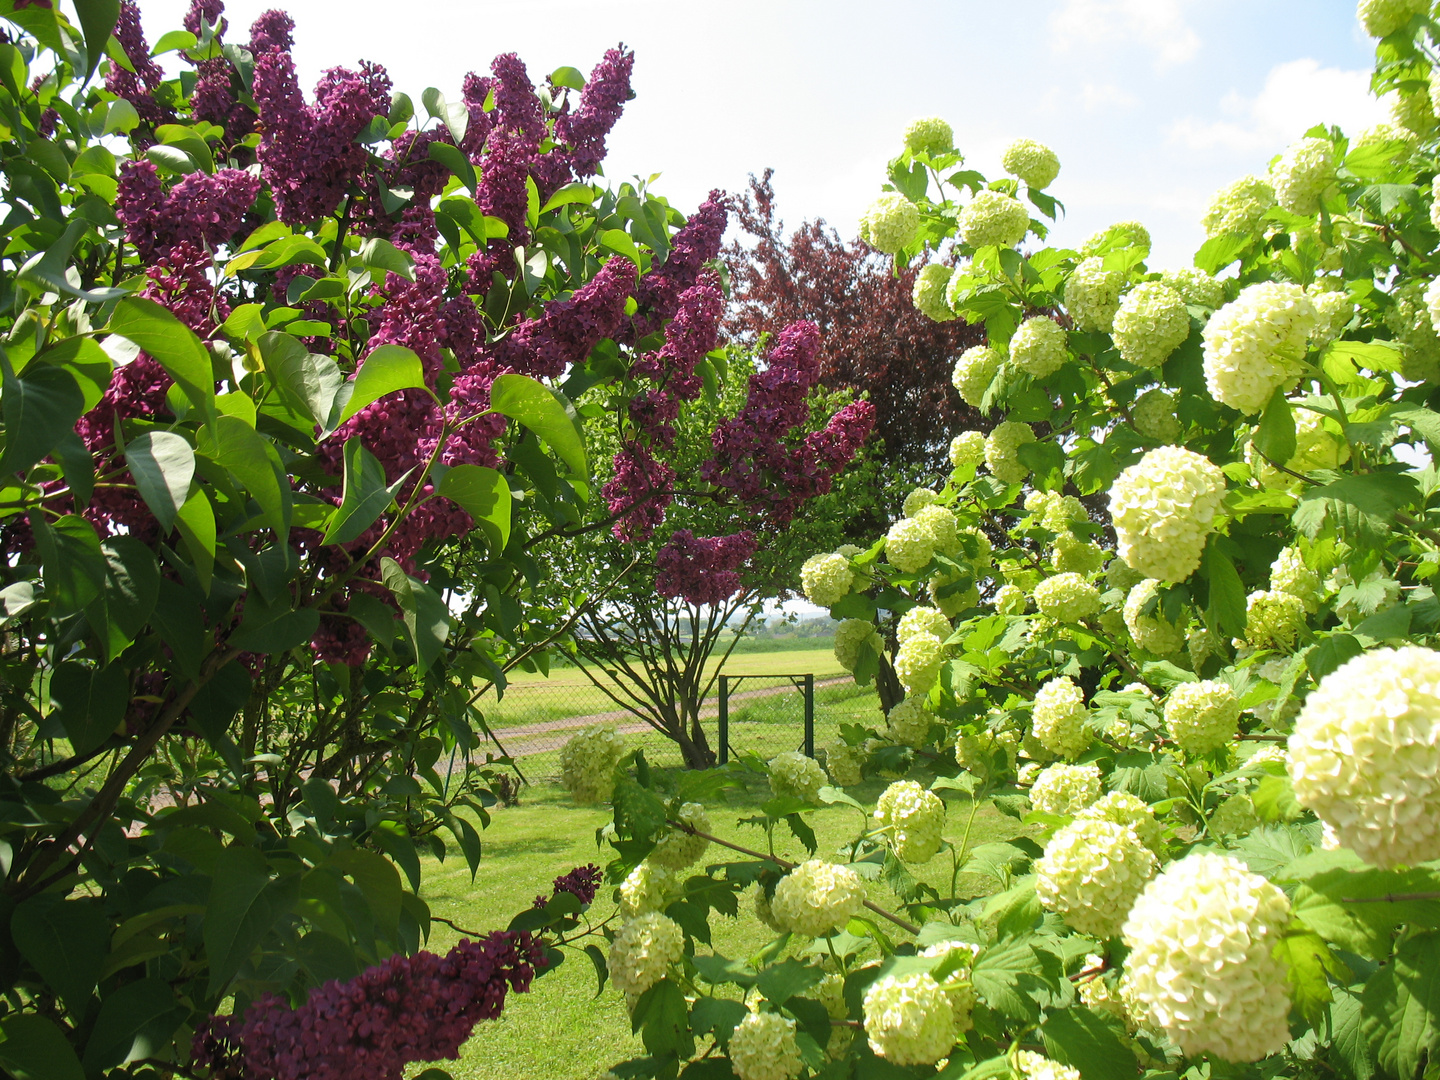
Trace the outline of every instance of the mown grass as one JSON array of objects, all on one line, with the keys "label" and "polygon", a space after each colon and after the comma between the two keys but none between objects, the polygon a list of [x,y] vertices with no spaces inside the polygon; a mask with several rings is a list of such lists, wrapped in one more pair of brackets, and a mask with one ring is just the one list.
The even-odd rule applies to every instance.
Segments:
[{"label": "mown grass", "polygon": [[[501,1019],[483,1024],[463,1049],[460,1062],[444,1063],[456,1080],[592,1080],[615,1062],[644,1052],[631,1032],[622,997],[609,985],[597,996],[595,971],[585,955],[571,951],[560,968],[537,980],[529,995],[512,995]],[[426,865],[422,892],[434,913],[475,931],[499,928],[541,893],[549,893],[551,879],[575,866],[593,862],[603,866],[612,858],[608,849],[596,849],[595,833],[611,819],[607,811],[573,806],[567,794],[552,786],[527,787],[520,806],[497,811],[484,837],[484,854],[473,883],[462,859]],[[743,896],[738,920],[711,915],[715,951],[733,957],[752,957],[772,936],[751,914],[749,896]],[[738,825],[769,793],[757,783],[711,811],[716,834],[751,848],[764,849],[764,833],[755,827]],[[809,815],[823,857],[836,858],[861,825],[860,814],[852,808],[825,807]],[[970,846],[1014,836],[1022,827],[986,806],[975,816]],[[968,798],[950,798],[947,837],[958,844],[971,809]],[[915,872],[948,893],[951,862],[943,853]],[[776,853],[796,861],[808,857],[802,845],[782,829],[775,837]],[[459,937],[449,927],[436,923],[428,947],[443,951]],[[899,899],[879,881],[868,884],[871,900],[893,910]],[[877,781],[849,790],[860,802],[872,804],[885,784]],[[601,920],[615,909],[608,885],[593,904],[592,915]],[[975,894],[987,883],[961,877],[961,895]],[[729,861],[729,853],[712,847],[702,862]]]}]

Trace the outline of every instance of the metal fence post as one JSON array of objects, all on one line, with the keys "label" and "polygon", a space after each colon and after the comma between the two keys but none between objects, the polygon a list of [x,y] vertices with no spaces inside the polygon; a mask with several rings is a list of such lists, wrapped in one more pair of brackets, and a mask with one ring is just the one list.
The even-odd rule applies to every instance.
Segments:
[{"label": "metal fence post", "polygon": [[809,757],[814,758],[815,754],[814,725],[815,716],[814,703],[814,673],[809,673],[804,676],[804,753]]},{"label": "metal fence post", "polygon": [[718,746],[718,764],[723,765],[728,762],[729,750],[728,683],[730,678],[722,673],[719,677],[719,693],[717,723]]}]

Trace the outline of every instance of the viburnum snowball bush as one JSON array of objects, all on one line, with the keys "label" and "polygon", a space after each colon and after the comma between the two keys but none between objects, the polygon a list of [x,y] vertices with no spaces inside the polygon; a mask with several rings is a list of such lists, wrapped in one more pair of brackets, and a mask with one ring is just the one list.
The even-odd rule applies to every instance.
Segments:
[{"label": "viburnum snowball bush", "polygon": [[928,734],[935,716],[923,707],[923,699],[915,697],[906,697],[892,707],[887,714],[887,736],[898,744],[915,747],[924,746],[928,740]]},{"label": "viburnum snowball bush", "polygon": [[1224,837],[1243,837],[1260,825],[1253,799],[1248,792],[1240,792],[1226,798],[1215,810],[1208,823],[1208,828],[1212,834]]},{"label": "viburnum snowball bush", "polygon": [[801,567],[802,588],[807,599],[821,607],[830,607],[852,591],[856,580],[846,557],[837,553],[812,555]]},{"label": "viburnum snowball bush", "polygon": [[1144,282],[1125,295],[1113,318],[1112,336],[1123,359],[1137,367],[1154,368],[1162,364],[1188,336],[1190,331],[1190,318],[1184,299],[1176,292],[1161,282]]},{"label": "viburnum snowball bush", "polygon": [[1156,443],[1173,444],[1179,439],[1181,432],[1181,423],[1175,411],[1176,399],[1175,395],[1159,388],[1152,388],[1141,395],[1130,409],[1136,431],[1146,439]]},{"label": "viburnum snowball bush", "polygon": [[1180,628],[1165,619],[1161,606],[1157,603],[1153,611],[1147,616],[1144,612],[1159,591],[1161,582],[1147,578],[1132,588],[1127,595],[1123,608],[1123,616],[1126,628],[1137,645],[1150,652],[1163,656],[1181,651],[1186,645],[1186,636]]},{"label": "viburnum snowball bush", "polygon": [[800,1075],[804,1067],[797,1042],[795,1021],[772,1012],[749,1012],[738,1024],[731,1035],[727,1051],[735,1075],[741,1080],[789,1080]]},{"label": "viburnum snowball bush", "polygon": [[1010,356],[1017,367],[1038,378],[1044,378],[1052,374],[1064,365],[1069,357],[1066,331],[1049,316],[1036,316],[1025,320],[1010,341]]},{"label": "viburnum snowball bush", "polygon": [[1021,1075],[1027,1080],[1080,1080],[1081,1075],[1078,1070],[1031,1051],[1021,1050],[1015,1054],[1015,1065]]},{"label": "viburnum snowball bush", "polygon": [[940,672],[945,656],[943,641],[937,635],[924,631],[919,631],[908,638],[896,653],[894,668],[900,682],[909,695],[925,695],[939,678]]},{"label": "viburnum snowball bush", "polygon": [[1109,332],[1120,305],[1120,296],[1125,277],[1118,271],[1104,269],[1103,259],[1093,257],[1082,260],[1072,273],[1065,286],[1064,297],[1066,308],[1080,330]]},{"label": "viburnum snowball bush", "polygon": [[671,867],[653,861],[647,858],[635,867],[620,886],[620,911],[627,918],[633,918],[644,914],[662,912],[672,903],[679,899],[683,891],[683,883]]},{"label": "viburnum snowball bush", "polygon": [[1130,911],[1121,933],[1128,949],[1126,977],[1132,998],[1145,1010],[1144,1019],[1160,1029],[1186,1054],[1212,1053],[1231,1062],[1253,1062],[1281,1049],[1289,1040],[1287,966],[1271,954],[1290,920],[1290,903],[1283,892],[1232,857],[1200,852],[1173,862],[1146,886]]},{"label": "viburnum snowball bush", "polygon": [[[961,768],[984,780],[988,780],[1001,773],[1015,768],[1020,739],[1018,734],[1012,731],[1002,732],[983,731],[973,734],[962,729],[957,735],[955,741],[955,757]],[[997,766],[996,753],[1003,754],[1003,758]]]},{"label": "viburnum snowball bush", "polygon": [[1029,229],[1029,211],[1016,199],[1000,191],[982,190],[961,210],[958,220],[959,233],[967,245],[977,248],[991,246],[1012,247],[1022,241]]},{"label": "viburnum snowball bush", "polygon": [[1440,651],[1413,646],[1380,649],[1351,659],[1323,678],[1305,701],[1288,742],[1290,775],[1298,800],[1334,829],[1342,845],[1373,865],[1385,867],[1426,862],[1440,857]]},{"label": "viburnum snowball bush", "polygon": [[1116,223],[1092,235],[1081,246],[1081,254],[1086,257],[1101,254],[1113,248],[1137,248],[1142,254],[1148,254],[1152,245],[1151,234],[1141,221],[1130,220]]},{"label": "viburnum snowball bush", "polygon": [[1386,37],[1398,30],[1415,14],[1426,15],[1430,6],[1427,0],[1360,0],[1357,13],[1367,32],[1373,37]]},{"label": "viburnum snowball bush", "polygon": [[1299,363],[1318,318],[1313,302],[1302,287],[1282,283],[1264,282],[1246,286],[1235,299],[1218,310],[1206,325],[1203,335],[1205,383],[1215,399],[1244,413],[1253,415],[1264,408],[1275,389],[1291,381],[1300,373]]},{"label": "viburnum snowball bush", "polygon": [[1034,590],[1033,597],[1042,614],[1064,622],[1079,622],[1097,613],[1101,607],[1100,591],[1076,572],[1058,574],[1041,582]]},{"label": "viburnum snowball bush", "polygon": [[823,748],[824,766],[834,784],[842,787],[856,785],[863,781],[862,767],[866,756],[864,749],[837,741],[828,744]]},{"label": "viburnum snowball bush", "polygon": [[886,254],[896,254],[913,240],[920,226],[920,214],[915,205],[902,194],[891,192],[880,195],[862,215],[860,226],[862,238],[876,249]]},{"label": "viburnum snowball bush", "polygon": [[940,554],[953,557],[958,554],[959,533],[956,519],[952,510],[947,507],[931,503],[922,507],[916,512],[914,520],[929,534],[935,551]]},{"label": "viburnum snowball bush", "polygon": [[625,922],[616,934],[609,951],[608,970],[611,981],[629,999],[636,999],[666,975],[671,965],[679,962],[683,953],[684,936],[678,924],[660,913],[648,913]]},{"label": "viburnum snowball bush", "polygon": [[771,908],[778,923],[790,931],[812,937],[826,936],[842,928],[864,906],[865,886],[855,871],[846,866],[813,859],[794,867],[776,886]]},{"label": "viburnum snowball bush", "polygon": [[1086,725],[1087,709],[1082,691],[1069,676],[1060,676],[1045,683],[1036,693],[1032,713],[1032,735],[1051,753],[1064,758],[1075,759],[1090,745],[1091,737]]},{"label": "viburnum snowball bush", "polygon": [[1271,167],[1270,176],[1277,201],[1282,208],[1292,213],[1304,216],[1313,215],[1318,211],[1321,197],[1335,177],[1335,165],[1332,144],[1327,138],[1306,138],[1290,146]]},{"label": "viburnum snowball bush", "polygon": [[1058,763],[1044,768],[1036,778],[1030,792],[1031,803],[1036,810],[1049,814],[1075,816],[1098,800],[1101,794],[1101,776],[1098,767],[1091,765],[1074,765]]},{"label": "viburnum snowball bush", "polygon": [[[957,955],[963,958],[962,966],[943,978],[936,980],[950,1002],[955,1033],[958,1037],[973,1028],[973,1011],[977,996],[970,978],[972,964],[981,947],[971,942],[944,941],[921,949],[919,955],[925,958],[946,961],[951,957]],[[933,971],[931,977],[936,978]]]},{"label": "viburnum snowball bush", "polygon": [[[699,860],[709,845],[709,839],[672,826],[656,843],[655,847],[647,858],[650,862],[675,870],[684,869]],[[711,821],[702,803],[685,802],[674,815],[679,822],[703,833],[712,833]]]},{"label": "viburnum snowball bush", "polygon": [[921,605],[911,609],[900,619],[896,629],[897,644],[903,645],[916,632],[927,632],[943,638],[949,636],[951,629],[949,619],[937,609]]},{"label": "viburnum snowball bush", "polygon": [[915,307],[924,315],[937,322],[946,322],[956,318],[946,302],[946,294],[953,272],[952,268],[938,263],[932,263],[925,266],[916,277],[912,297]]},{"label": "viburnum snowball bush", "polygon": [[1268,649],[1287,652],[1293,651],[1306,619],[1305,603],[1298,597],[1279,590],[1258,590],[1249,594],[1246,601],[1247,613],[1245,641],[1255,649]]},{"label": "viburnum snowball bush", "polygon": [[775,795],[798,798],[808,802],[816,803],[819,790],[827,781],[824,771],[814,759],[794,751],[786,751],[768,761],[770,787]]},{"label": "viburnum snowball bush", "polygon": [[886,536],[885,554],[888,561],[903,573],[914,573],[930,562],[935,553],[934,534],[916,519],[905,517],[893,524]]},{"label": "viburnum snowball bush", "polygon": [[997,612],[1008,615],[1017,615],[1023,613],[1027,605],[1028,598],[1024,590],[1015,585],[1007,584],[998,589],[994,598],[994,602]]},{"label": "viburnum snowball bush", "polygon": [[1321,586],[1320,574],[1308,567],[1300,550],[1292,546],[1283,549],[1271,564],[1270,573],[1270,584],[1272,589],[1287,593],[1300,599],[1307,612],[1313,612],[1318,608]]},{"label": "viburnum snowball bush", "polygon": [[949,123],[938,117],[928,117],[914,120],[905,128],[903,136],[905,147],[912,152],[918,153],[941,154],[954,148],[953,129]]},{"label": "viburnum snowball bush", "polygon": [[1145,883],[1155,874],[1158,865],[1154,854],[1130,827],[1099,818],[1084,816],[1057,831],[1046,845],[1042,857],[1035,862],[1036,892],[1043,907],[1058,913],[1079,932],[1103,940],[1114,936]]},{"label": "viburnum snowball bush", "polygon": [[956,436],[951,440],[948,456],[952,467],[977,466],[984,462],[986,440],[984,433],[977,431],[968,431]]},{"label": "viburnum snowball bush", "polygon": [[613,769],[625,752],[625,740],[611,725],[597,724],[583,729],[562,746],[560,756],[562,782],[578,803],[585,804],[607,801],[613,792],[614,782]]},{"label": "viburnum snowball bush", "polygon": [[1199,755],[1220,749],[1235,737],[1241,708],[1232,688],[1227,684],[1213,679],[1178,684],[1169,694],[1164,706],[1164,722],[1176,744],[1188,754]]},{"label": "viburnum snowball bush", "polygon": [[952,1012],[948,999],[938,983],[925,971],[907,975],[884,976],[876,980],[867,988],[863,999],[864,1029],[871,1049],[879,1056],[896,1065],[931,1065],[947,1055],[956,1038]]},{"label": "viburnum snowball bush", "polygon": [[1019,139],[1008,145],[1002,157],[1002,167],[1029,187],[1038,190],[1046,188],[1059,176],[1060,162],[1055,152],[1045,145],[1029,139]]},{"label": "viburnum snowball bush", "polygon": [[888,832],[896,856],[904,862],[921,863],[931,859],[941,846],[945,821],[945,805],[937,796],[913,781],[900,781],[890,784],[879,798],[874,815],[878,829]]},{"label": "viburnum snowball bush", "polygon": [[1147,452],[1140,461],[1121,472],[1110,490],[1110,509],[1120,556],[1130,567],[1150,577],[1164,581],[1184,581],[1199,564],[1206,539],[1226,489],[1225,475],[1204,456],[1183,448],[1166,446]]},{"label": "viburnum snowball bush", "polygon": [[1108,793],[1080,812],[1079,817],[1102,820],[1132,828],[1143,844],[1153,852],[1160,853],[1163,848],[1162,828],[1151,807],[1137,796],[1129,792],[1118,791]]},{"label": "viburnum snowball bush", "polygon": [[1161,273],[1160,282],[1172,289],[1188,304],[1216,310],[1223,304],[1225,296],[1225,284],[1208,273],[1193,267],[1186,267],[1175,270],[1166,270]]},{"label": "viburnum snowball bush", "polygon": [[1254,176],[1245,176],[1217,191],[1203,217],[1202,222],[1208,236],[1253,234],[1260,226],[1262,217],[1276,204],[1276,192],[1267,180]]},{"label": "viburnum snowball bush", "polygon": [[952,374],[952,384],[966,403],[979,408],[986,391],[999,370],[1001,362],[1000,354],[989,346],[973,346],[963,352],[956,362]]},{"label": "viburnum snowball bush", "polygon": [[1034,430],[1028,423],[1016,421],[1005,421],[995,426],[987,438],[985,453],[986,463],[991,473],[998,479],[1007,483],[1018,483],[1024,480],[1031,470],[1018,457],[1019,447],[1036,441]]},{"label": "viburnum snowball bush", "polygon": [[883,642],[873,623],[865,620],[853,619],[845,619],[840,622],[836,629],[834,640],[834,652],[837,660],[846,671],[854,671],[859,659],[862,647],[868,643],[873,647],[877,654],[883,649]]}]

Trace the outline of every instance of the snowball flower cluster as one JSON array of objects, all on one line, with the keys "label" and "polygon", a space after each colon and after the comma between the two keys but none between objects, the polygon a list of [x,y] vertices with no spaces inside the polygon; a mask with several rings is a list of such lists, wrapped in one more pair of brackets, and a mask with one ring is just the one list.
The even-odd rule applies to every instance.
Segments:
[{"label": "snowball flower cluster", "polygon": [[900,620],[896,630],[897,642],[902,645],[914,634],[920,632],[927,632],[943,638],[949,636],[951,632],[950,622],[944,614],[937,609],[925,606],[917,606],[909,610]]},{"label": "snowball flower cluster", "polygon": [[1120,557],[1132,568],[1151,578],[1168,581],[1183,581],[1198,567],[1208,533],[1224,495],[1227,480],[1221,470],[1204,456],[1179,447],[1167,446],[1148,451],[1140,461],[1122,471],[1110,490],[1110,507]]},{"label": "snowball flower cluster", "polygon": [[1294,547],[1285,547],[1271,564],[1270,573],[1271,589],[1287,593],[1300,599],[1308,613],[1317,610],[1320,596],[1321,582],[1319,574],[1307,566],[1300,551]]},{"label": "snowball flower cluster", "polygon": [[1305,622],[1305,604],[1300,598],[1283,591],[1273,590],[1256,590],[1247,596],[1247,621],[1244,640],[1255,649],[1268,649],[1286,652],[1293,650]]},{"label": "snowball flower cluster", "polygon": [[1212,834],[1229,837],[1242,837],[1257,828],[1260,823],[1252,797],[1247,792],[1240,792],[1225,799],[1214,811],[1209,822],[1209,828]]},{"label": "snowball flower cluster", "polygon": [[1253,176],[1246,176],[1222,188],[1213,198],[1202,219],[1202,223],[1208,237],[1233,234],[1252,234],[1258,230],[1263,217],[1276,203],[1275,191],[1266,180]]},{"label": "snowball flower cluster", "polygon": [[1078,622],[1098,612],[1101,606],[1100,591],[1076,572],[1059,574],[1040,583],[1034,591],[1034,599],[1041,613],[1062,622]]},{"label": "snowball flower cluster", "polygon": [[1317,313],[1317,323],[1311,334],[1310,347],[1317,350],[1323,348],[1338,338],[1354,315],[1355,307],[1350,295],[1343,290],[1323,288],[1321,282],[1317,282],[1306,288]]},{"label": "snowball flower cluster", "polygon": [[898,781],[888,786],[879,799],[874,814],[879,829],[888,831],[896,856],[904,862],[921,863],[931,859],[941,846],[945,821],[945,804],[932,792],[926,790],[914,781]]},{"label": "snowball flower cluster", "polygon": [[1031,805],[1040,812],[1056,815],[1075,816],[1098,800],[1101,794],[1101,778],[1099,768],[1093,765],[1072,765],[1060,763],[1051,765],[1043,769],[1036,778],[1030,792]]},{"label": "snowball flower cluster", "polygon": [[956,1038],[951,1007],[943,990],[929,974],[921,972],[903,976],[884,976],[871,984],[863,998],[864,1027],[871,1050],[895,1065],[931,1065],[947,1055]]},{"label": "snowball flower cluster", "polygon": [[1021,1050],[1016,1053],[1016,1065],[1025,1080],[1080,1080],[1081,1075],[1078,1070],[1045,1057],[1032,1051]]},{"label": "snowball flower cluster", "polygon": [[790,751],[779,754],[768,762],[770,788],[776,796],[797,798],[810,803],[818,803],[818,790],[828,782],[824,771],[816,760],[797,752]]},{"label": "snowball flower cluster", "polygon": [[1424,647],[1382,648],[1350,660],[1326,676],[1305,701],[1289,740],[1289,772],[1298,800],[1334,829],[1342,846],[1354,850],[1364,861],[1383,868],[1414,864],[1440,858],[1440,653]]},{"label": "snowball flower cluster", "polygon": [[968,942],[944,941],[924,948],[918,953],[921,957],[946,961],[954,954],[963,954],[965,963],[943,979],[937,981],[950,1003],[956,1036],[961,1035],[973,1027],[972,1013],[977,997],[970,979],[971,966],[979,951],[979,946]]},{"label": "snowball flower cluster", "polygon": [[1027,423],[1016,421],[1003,421],[994,428],[986,439],[985,459],[991,473],[998,479],[1006,483],[1021,483],[1029,473],[1029,467],[1019,460],[1018,451],[1021,446],[1037,441],[1032,428]]},{"label": "snowball flower cluster", "polygon": [[1036,693],[1032,709],[1032,735],[1047,750],[1060,757],[1074,759],[1090,745],[1091,737],[1085,723],[1088,713],[1081,688],[1068,676],[1059,676],[1046,682]]},{"label": "snowball flower cluster", "polygon": [[983,462],[986,442],[984,434],[978,431],[966,431],[952,438],[949,449],[949,459],[953,468],[960,468],[968,465],[977,466]]},{"label": "snowball flower cluster", "polygon": [[1001,358],[996,350],[988,346],[973,346],[963,352],[956,362],[952,374],[952,384],[965,402],[973,407],[979,407],[988,388],[999,370]]},{"label": "snowball flower cluster", "polygon": [[1222,748],[1234,738],[1238,729],[1240,705],[1229,685],[1214,679],[1179,684],[1170,693],[1164,707],[1164,721],[1177,745],[1189,755],[1201,755]]},{"label": "snowball flower cluster", "polygon": [[906,517],[913,517],[921,510],[935,502],[938,496],[933,489],[921,487],[914,489],[908,493],[902,505],[902,514]]},{"label": "snowball flower cluster", "polygon": [[1013,197],[999,191],[982,190],[960,211],[957,223],[959,232],[965,243],[975,248],[991,246],[1012,247],[1020,242],[1029,230],[1029,214],[1025,206]]},{"label": "snowball flower cluster", "polygon": [[1427,14],[1429,6],[1428,0],[1359,0],[1357,15],[1369,35],[1379,38],[1386,37],[1406,24],[1413,14]]},{"label": "snowball flower cluster", "polygon": [[567,741],[561,749],[560,758],[563,784],[571,793],[577,803],[586,804],[606,801],[612,796],[614,784],[613,770],[625,751],[625,741],[611,725],[597,724],[583,729]]},{"label": "snowball flower cluster", "polygon": [[1110,792],[1079,813],[1080,818],[1103,820],[1132,829],[1143,844],[1153,852],[1159,853],[1163,847],[1162,828],[1148,804],[1130,792]]},{"label": "snowball flower cluster", "polygon": [[904,146],[913,153],[939,154],[954,149],[953,129],[949,123],[938,117],[927,117],[912,121],[904,130]]},{"label": "snowball flower cluster", "polygon": [[1152,244],[1152,239],[1148,230],[1141,222],[1132,220],[1116,223],[1092,235],[1081,245],[1081,254],[1086,257],[1102,254],[1113,249],[1126,248],[1134,248],[1148,254]]},{"label": "snowball flower cluster", "polygon": [[771,905],[771,909],[778,923],[787,930],[812,937],[822,937],[842,928],[862,908],[865,898],[864,886],[858,875],[848,867],[817,860],[810,860],[796,867],[777,884]]},{"label": "snowball flower cluster", "polygon": [[1018,615],[1023,613],[1027,605],[1027,597],[1025,591],[1015,585],[1007,584],[998,589],[993,599],[994,604],[997,612],[1005,615]]},{"label": "snowball flower cluster", "polygon": [[796,1038],[795,1022],[776,1013],[766,1012],[751,1012],[736,1026],[730,1038],[727,1052],[735,1075],[741,1080],[791,1080],[802,1072],[803,1065]]},{"label": "snowball flower cluster", "polygon": [[620,886],[620,911],[627,919],[650,913],[661,912],[672,903],[679,899],[683,889],[681,882],[669,868],[645,859],[633,869]]},{"label": "snowball flower cluster", "polygon": [[923,706],[921,698],[908,697],[895,704],[887,715],[887,734],[896,743],[913,747],[920,747],[926,744],[933,717]]},{"label": "snowball flower cluster", "polygon": [[897,651],[894,664],[896,673],[907,694],[924,696],[938,681],[944,657],[944,648],[942,639],[936,635],[925,631],[920,631],[911,636]]},{"label": "snowball flower cluster", "polygon": [[930,562],[935,553],[934,534],[915,518],[902,518],[891,526],[886,537],[885,555],[887,560],[903,573],[914,573]]},{"label": "snowball flower cluster", "polygon": [[951,268],[939,263],[931,263],[924,266],[916,278],[912,293],[913,305],[927,317],[936,322],[952,321],[956,316],[947,302],[946,295],[953,273]]},{"label": "snowball flower cluster", "polygon": [[853,672],[857,666],[863,645],[869,644],[877,655],[883,650],[884,644],[874,624],[866,620],[846,619],[840,622],[836,629],[834,640],[834,652],[837,660],[845,670]]},{"label": "snowball flower cluster", "polygon": [[1319,318],[1312,300],[1302,287],[1274,281],[1248,285],[1236,299],[1218,310],[1203,330],[1204,370],[1208,390],[1215,399],[1250,416],[1263,410],[1275,390],[1300,374],[1299,362],[1305,353],[1308,338]]},{"label": "snowball flower cluster", "polygon": [[[985,781],[992,779],[998,772],[1008,772],[1015,768],[1020,737],[1014,732],[1007,731],[998,733],[987,730],[974,734],[961,729],[957,734],[955,742],[955,754],[957,762],[963,769]],[[996,753],[1003,753],[1004,757],[997,766]]]},{"label": "snowball flower cluster", "polygon": [[1123,360],[1138,367],[1154,368],[1162,364],[1190,333],[1190,318],[1184,299],[1168,286],[1159,282],[1146,282],[1136,286],[1126,295],[1113,317],[1113,338]]},{"label": "snowball flower cluster", "polygon": [[1122,272],[1105,270],[1101,258],[1086,258],[1077,265],[1066,284],[1064,294],[1065,305],[1076,325],[1080,330],[1109,332],[1112,328],[1114,317],[1120,305],[1120,294],[1125,280]]},{"label": "snowball flower cluster", "polygon": [[1131,408],[1130,413],[1136,432],[1150,441],[1165,444],[1174,444],[1180,439],[1181,427],[1176,411],[1176,398],[1174,394],[1158,387],[1147,391],[1139,397]]},{"label": "snowball flower cluster", "polygon": [[852,591],[855,583],[855,576],[849,565],[848,559],[837,553],[826,553],[812,556],[801,566],[801,578],[802,590],[809,601],[821,607],[830,607]]},{"label": "snowball flower cluster", "polygon": [[[648,857],[648,861],[673,870],[681,870],[693,864],[703,855],[709,844],[706,838],[672,827],[657,842],[655,847]],[[704,833],[712,833],[711,821],[703,805],[688,801],[680,807],[674,817],[683,824]]]},{"label": "snowball flower cluster", "polygon": [[1181,296],[1187,304],[1213,309],[1219,308],[1224,301],[1225,289],[1224,283],[1202,270],[1192,267],[1163,271],[1159,280]]},{"label": "snowball flower cluster", "polygon": [[1290,904],[1282,891],[1231,857],[1205,853],[1190,855],[1171,864],[1142,891],[1121,931],[1130,951],[1126,964],[1128,994],[1143,1012],[1142,1019],[1163,1030],[1187,1056],[1210,1052],[1232,1063],[1256,1061],[1283,1048],[1289,1039],[1287,1018],[1290,1008],[1287,965],[1271,955],[1290,919]]},{"label": "snowball flower cluster", "polygon": [[683,953],[684,938],[680,927],[672,920],[660,914],[649,913],[630,920],[621,927],[610,947],[608,969],[611,982],[632,1002],[665,976],[670,966],[679,961]]},{"label": "snowball flower cluster", "polygon": [[1011,358],[1019,368],[1038,378],[1045,378],[1063,366],[1069,357],[1066,331],[1049,316],[1035,316],[1025,320],[1012,337],[1009,345]]},{"label": "snowball flower cluster", "polygon": [[1335,179],[1335,167],[1333,147],[1329,139],[1305,138],[1291,145],[1271,167],[1270,176],[1277,201],[1282,208],[1297,215],[1310,216],[1318,212],[1321,198],[1325,190]]},{"label": "snowball flower cluster", "polygon": [[918,208],[903,195],[895,192],[888,192],[879,196],[863,214],[860,223],[861,237],[873,247],[886,254],[895,254],[911,242],[918,232],[921,220]]},{"label": "snowball flower cluster", "polygon": [[1029,187],[1038,190],[1048,187],[1057,177],[1060,171],[1060,162],[1055,152],[1045,145],[1030,139],[1019,139],[1009,145],[1002,156],[1002,167]]},{"label": "snowball flower cluster", "polygon": [[915,515],[914,520],[929,534],[935,551],[953,558],[959,551],[959,531],[954,513],[949,508],[932,503],[921,508]]},{"label": "snowball flower cluster", "polygon": [[864,749],[837,740],[823,748],[825,767],[835,785],[843,786],[852,786],[863,782],[862,768],[865,756]]},{"label": "snowball flower cluster", "polygon": [[1076,931],[1103,940],[1114,937],[1139,892],[1159,867],[1156,858],[1130,827],[1098,818],[1082,817],[1056,832],[1035,864],[1037,897],[1046,909],[1058,912]]}]

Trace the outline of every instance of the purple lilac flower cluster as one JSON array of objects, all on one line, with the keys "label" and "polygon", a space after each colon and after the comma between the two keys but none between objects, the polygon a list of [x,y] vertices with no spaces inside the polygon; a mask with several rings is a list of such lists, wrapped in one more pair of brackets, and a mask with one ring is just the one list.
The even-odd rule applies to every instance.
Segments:
[{"label": "purple lilac flower cluster", "polygon": [[202,172],[190,173],[166,193],[155,165],[146,159],[127,161],[121,167],[115,206],[116,215],[126,227],[126,236],[148,262],[165,255],[179,243],[202,244],[212,250],[237,235],[260,189],[260,178],[240,169],[224,168],[211,175]]},{"label": "purple lilac flower cluster", "polygon": [[607,136],[618,120],[630,96],[634,54],[622,46],[610,49],[592,71],[577,108],[558,117],[555,126],[556,138],[570,147],[569,164],[572,176],[577,179],[595,175],[605,156]]},{"label": "purple lilac flower cluster", "polygon": [[142,122],[152,128],[166,121],[167,115],[155,98],[154,92],[164,80],[164,73],[151,57],[143,31],[138,6],[131,0],[121,0],[118,18],[113,30],[113,34],[129,63],[129,69],[112,59],[105,80],[106,89],[128,102],[134,107]]},{"label": "purple lilac flower cluster", "polygon": [[196,1031],[193,1043],[194,1063],[224,1080],[400,1080],[406,1064],[454,1059],[478,1021],[500,1016],[508,991],[526,992],[545,954],[529,933],[495,932],[480,942],[462,941],[443,957],[423,951],[408,957],[396,954],[347,982],[330,981],[311,993],[306,1003],[295,1009],[273,994],[260,997],[240,1016],[213,1016]]},{"label": "purple lilac flower cluster", "polygon": [[592,902],[604,877],[603,871],[593,863],[573,869],[566,874],[556,877],[553,882],[552,897],[537,896],[533,905],[538,908],[544,907],[556,896],[565,893],[573,895],[584,905]]},{"label": "purple lilac flower cluster", "polygon": [[663,596],[683,599],[692,605],[701,606],[718,604],[739,592],[742,586],[739,570],[756,551],[756,536],[748,530],[731,535],[711,538],[696,538],[690,530],[677,530],[657,554],[657,591]]}]

